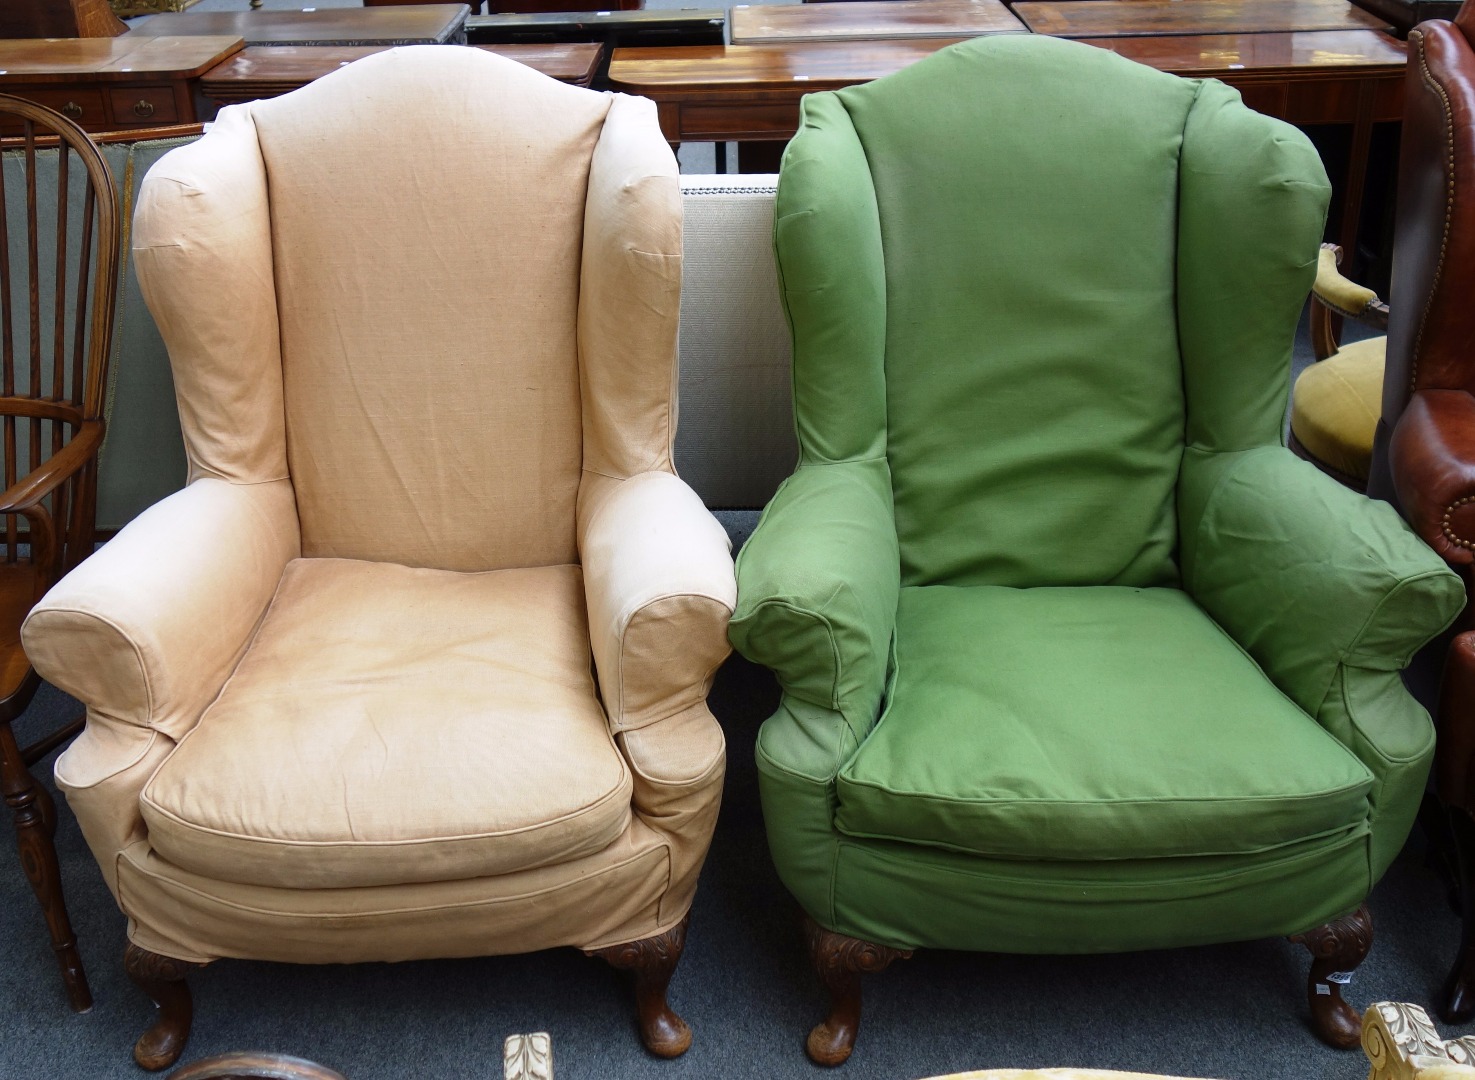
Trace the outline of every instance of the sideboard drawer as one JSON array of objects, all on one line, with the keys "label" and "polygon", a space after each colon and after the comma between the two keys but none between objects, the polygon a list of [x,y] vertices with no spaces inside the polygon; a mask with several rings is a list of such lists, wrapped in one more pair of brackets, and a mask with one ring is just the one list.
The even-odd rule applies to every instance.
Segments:
[{"label": "sideboard drawer", "polygon": [[[107,126],[108,122],[102,91],[94,89],[17,88],[13,90],[7,87],[5,91],[55,110],[89,130],[98,130]],[[23,129],[21,121],[15,117],[0,123],[0,133],[11,135],[20,134]]]},{"label": "sideboard drawer", "polygon": [[173,89],[167,85],[157,85],[109,89],[109,94],[113,124],[120,127],[133,125],[148,126],[179,121]]}]

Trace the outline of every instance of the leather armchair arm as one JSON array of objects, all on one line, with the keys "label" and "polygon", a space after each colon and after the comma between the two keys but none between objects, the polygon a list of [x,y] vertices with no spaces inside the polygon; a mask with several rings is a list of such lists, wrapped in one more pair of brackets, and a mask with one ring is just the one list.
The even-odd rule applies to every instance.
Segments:
[{"label": "leather armchair arm", "polygon": [[606,712],[614,733],[642,728],[703,702],[716,669],[730,651],[726,638],[727,623],[736,602],[736,589],[727,535],[690,488],[671,473],[649,471],[622,481],[601,501],[584,526],[580,539],[592,647]]},{"label": "leather armchair arm", "polygon": [[1452,566],[1467,566],[1475,561],[1475,397],[1463,389],[1416,391],[1395,426],[1389,445],[1389,462],[1395,488],[1404,514],[1416,533]]},{"label": "leather armchair arm", "polygon": [[863,740],[874,722],[884,686],[900,586],[900,565],[887,464],[884,457],[802,466],[781,486],[738,558],[739,602],[728,633],[743,655],[774,670],[787,696],[843,716],[856,741]]},{"label": "leather armchair arm", "polygon": [[1281,447],[1263,447],[1232,454],[1204,455],[1190,451],[1179,488],[1185,588],[1256,661],[1275,683],[1307,712],[1319,718],[1341,666],[1393,673],[1405,667],[1415,652],[1450,624],[1465,603],[1461,581],[1414,535],[1392,507],[1346,489]]},{"label": "leather armchair arm", "polygon": [[133,727],[152,729],[177,740],[190,730],[229,676],[276,588],[286,563],[299,554],[300,542],[293,492],[287,481],[245,486],[204,478],[149,509],[59,583],[34,607],[21,630],[26,652],[38,673],[88,706],[88,727],[83,737],[107,738],[99,729]]}]

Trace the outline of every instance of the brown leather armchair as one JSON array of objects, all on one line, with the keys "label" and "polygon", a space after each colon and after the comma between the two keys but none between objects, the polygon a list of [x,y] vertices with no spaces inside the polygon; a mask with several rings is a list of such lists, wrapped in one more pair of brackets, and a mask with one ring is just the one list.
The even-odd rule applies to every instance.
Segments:
[{"label": "brown leather armchair", "polygon": [[[1409,35],[1409,55],[1386,374],[1368,493],[1394,501],[1417,532],[1471,585],[1475,551],[1475,239],[1475,187],[1468,180],[1475,167],[1475,7],[1467,2],[1455,22],[1427,21]],[[1450,815],[1460,867],[1464,938],[1440,1007],[1445,1018],[1458,1023],[1475,1013],[1475,723],[1475,622],[1467,605],[1450,646],[1437,715],[1436,791]]]}]

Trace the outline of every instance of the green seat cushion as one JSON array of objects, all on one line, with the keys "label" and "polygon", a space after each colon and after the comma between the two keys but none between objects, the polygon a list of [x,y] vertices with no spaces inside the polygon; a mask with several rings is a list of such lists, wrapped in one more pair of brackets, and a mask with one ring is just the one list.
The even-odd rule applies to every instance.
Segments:
[{"label": "green seat cushion", "polygon": [[1112,860],[1259,852],[1365,826],[1373,777],[1355,756],[1285,696],[1187,594],[1175,589],[1112,587],[1034,588],[928,586],[903,588],[898,610],[892,687],[881,720],[838,777],[837,829],[847,835],[932,845],[985,856],[1039,860]]}]

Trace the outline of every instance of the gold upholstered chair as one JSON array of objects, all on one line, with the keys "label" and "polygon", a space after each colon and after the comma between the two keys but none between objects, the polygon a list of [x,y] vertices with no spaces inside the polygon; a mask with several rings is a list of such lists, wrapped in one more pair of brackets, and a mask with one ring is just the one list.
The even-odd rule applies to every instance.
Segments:
[{"label": "gold upholstered chair", "polygon": [[[1349,487],[1362,491],[1367,485],[1383,390],[1389,309],[1376,292],[1345,277],[1339,270],[1340,249],[1331,243],[1321,246],[1310,315],[1313,351],[1316,361],[1298,375],[1292,396],[1289,445],[1298,454]],[[1336,318],[1352,319],[1384,333],[1351,342],[1339,342],[1335,327]]]},{"label": "gold upholstered chair", "polygon": [[36,669],[87,704],[87,728],[57,764],[57,777],[129,925],[126,971],[162,1008],[134,1051],[140,1065],[161,1069],[176,1060],[190,1029],[189,969],[222,957],[315,963],[487,955],[573,946],[635,971],[641,1037],[657,1055],[684,1052],[691,1035],[664,999],[719,806],[724,739],[705,702],[736,594],[726,534],[671,468],[682,238],[676,166],[649,101],[571,88],[478,49],[400,48],[365,59],[288,96],[228,108],[204,138],[161,159],[143,185],[132,236],[139,279],[169,348],[191,469],[189,486],[145,512],[37,605],[23,630]]}]

